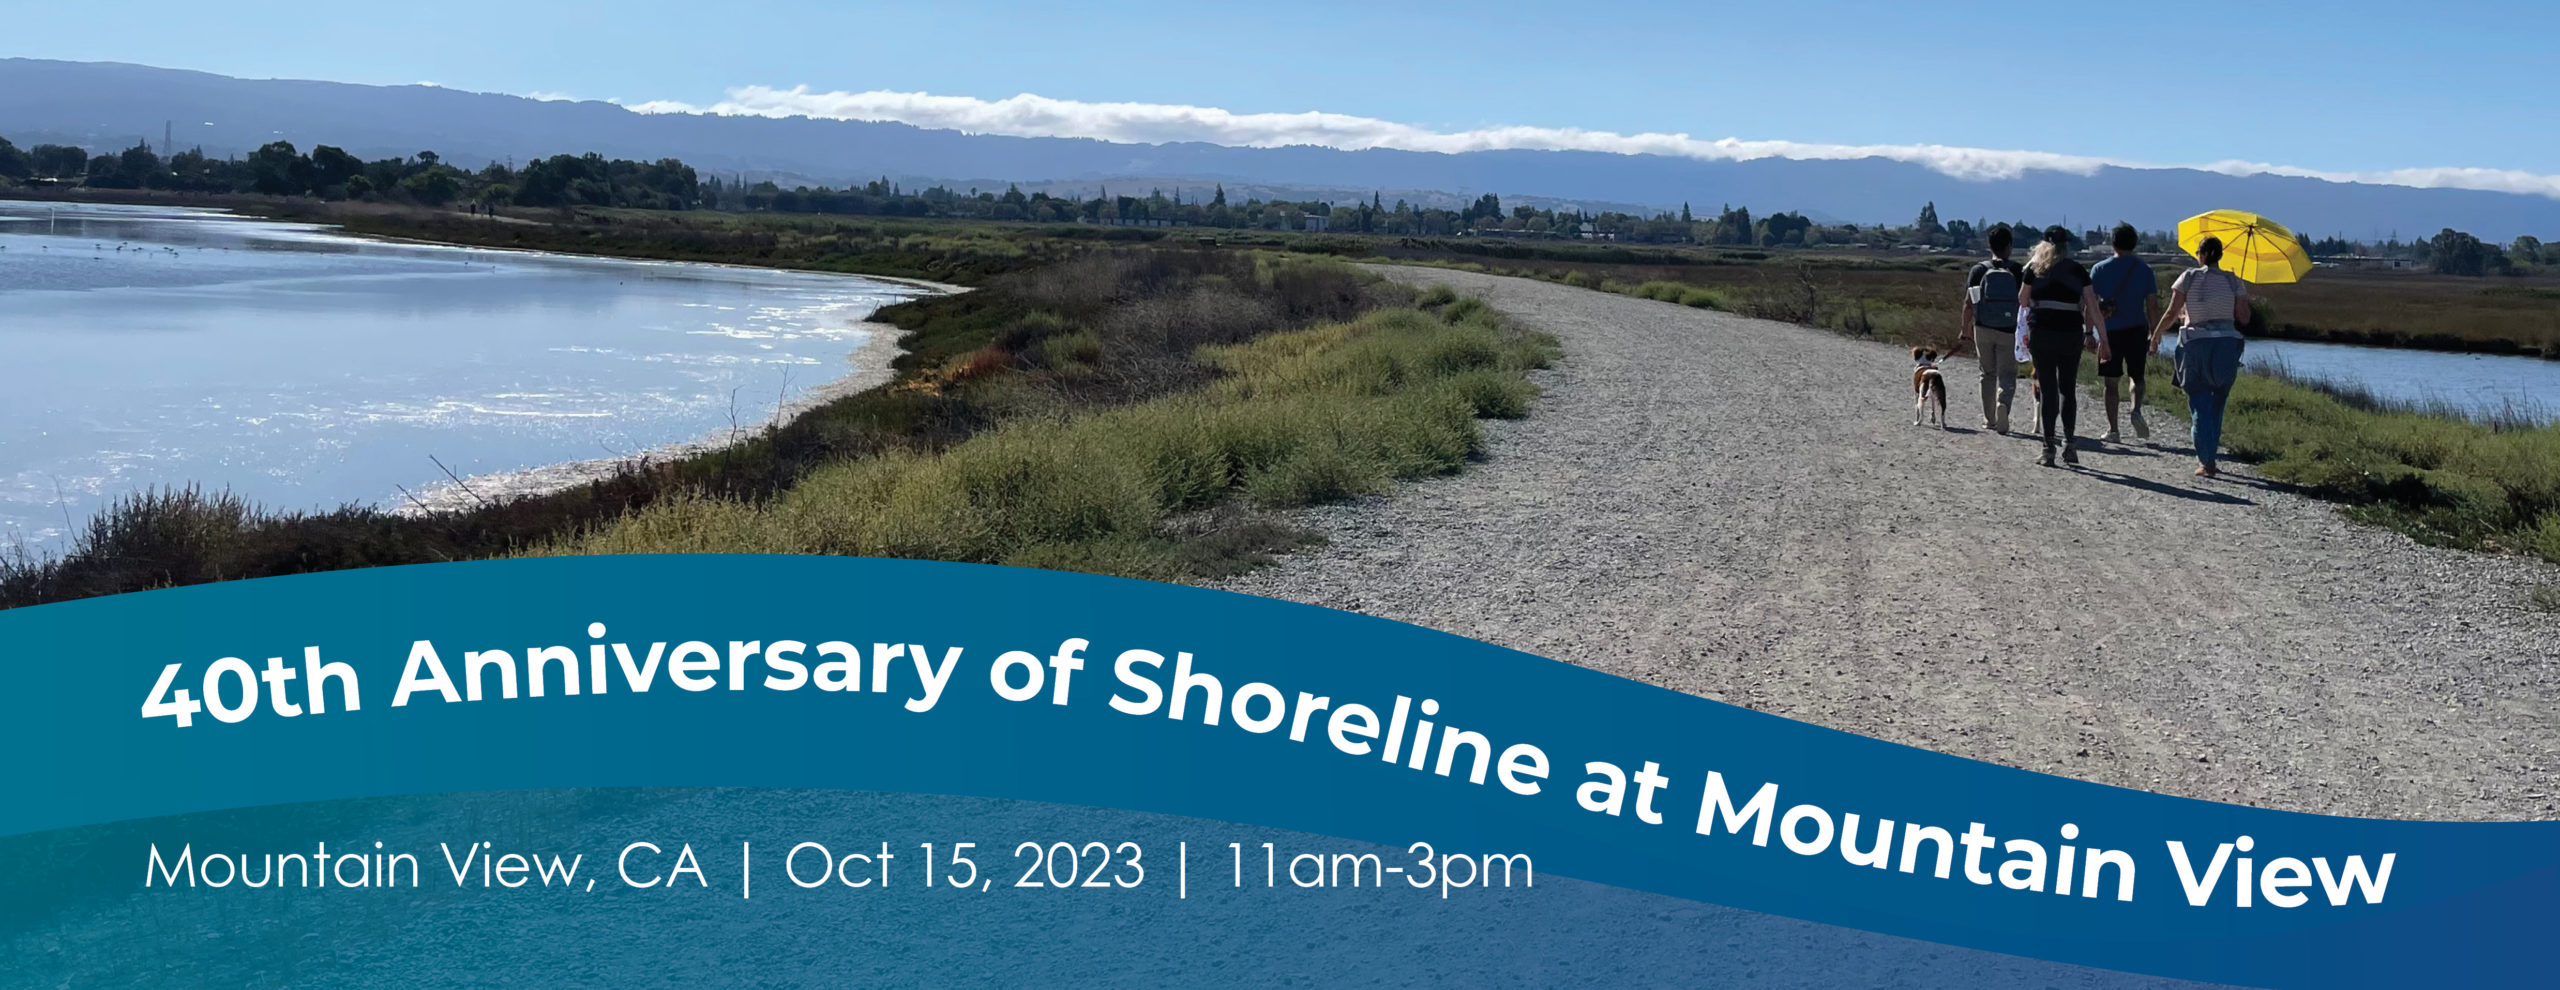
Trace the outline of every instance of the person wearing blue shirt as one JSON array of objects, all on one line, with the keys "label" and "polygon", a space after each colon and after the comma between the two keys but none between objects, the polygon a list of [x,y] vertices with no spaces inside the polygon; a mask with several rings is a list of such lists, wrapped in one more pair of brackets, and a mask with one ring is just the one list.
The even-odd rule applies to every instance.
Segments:
[{"label": "person wearing blue shirt", "polygon": [[2111,233],[2115,256],[2100,262],[2091,272],[2091,284],[2104,314],[2109,355],[2098,366],[2103,381],[2108,428],[2101,440],[2119,443],[2120,380],[2129,377],[2132,403],[2130,422],[2138,438],[2148,438],[2149,430],[2143,415],[2146,394],[2147,358],[2158,351],[2159,335],[2153,328],[2153,299],[2157,291],[2156,275],[2150,266],[2136,255],[2138,232],[2129,224],[2118,224]]}]

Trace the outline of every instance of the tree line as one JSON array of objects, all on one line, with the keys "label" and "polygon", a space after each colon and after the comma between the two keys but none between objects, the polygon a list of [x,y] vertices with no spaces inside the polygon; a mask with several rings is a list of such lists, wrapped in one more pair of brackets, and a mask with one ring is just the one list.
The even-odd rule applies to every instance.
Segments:
[{"label": "tree line", "polygon": [[535,207],[608,206],[668,210],[694,209],[702,205],[699,180],[693,168],[673,158],[647,162],[563,154],[529,161],[519,168],[495,162],[474,171],[448,165],[434,152],[368,161],[331,145],[317,145],[306,154],[287,141],[272,142],[243,157],[214,158],[195,148],[163,157],[144,142],[116,154],[95,154],[74,146],[41,143],[23,151],[0,136],[0,181],[113,189],[293,196],[400,202],[439,207],[462,203]]},{"label": "tree line", "polygon": [[[1348,202],[1230,199],[1221,184],[1205,198],[1151,189],[1144,197],[1097,187],[1091,197],[1024,191],[1014,184],[1001,192],[936,185],[911,189],[885,178],[846,188],[723,180],[670,157],[647,162],[565,154],[468,170],[447,164],[434,152],[367,161],[329,144],[304,152],[281,140],[241,157],[213,158],[197,148],[162,157],[144,141],[113,155],[55,143],[22,150],[0,136],[0,182],[82,185],[97,188],[299,196],[451,206],[554,208],[580,206],[971,219],[994,221],[1342,232],[1407,237],[1489,236],[1740,247],[1985,250],[1991,219],[1943,219],[1932,201],[1906,225],[1822,223],[1794,211],[1755,216],[1748,208],[1723,205],[1711,214],[1682,208],[1645,213],[1504,203],[1489,193],[1454,208],[1371,198]],[[2358,242],[2335,236],[2312,239],[2304,245],[2314,256],[2382,256],[2408,259],[2447,274],[2485,276],[2560,266],[2560,250],[2529,236],[2501,246],[2449,228],[2429,239]],[[2177,251],[2173,233],[2153,230],[2142,235],[2142,251],[2165,253]],[[2074,230],[2073,248],[2107,242],[2105,229]],[[2044,225],[2011,220],[2023,245]]]}]

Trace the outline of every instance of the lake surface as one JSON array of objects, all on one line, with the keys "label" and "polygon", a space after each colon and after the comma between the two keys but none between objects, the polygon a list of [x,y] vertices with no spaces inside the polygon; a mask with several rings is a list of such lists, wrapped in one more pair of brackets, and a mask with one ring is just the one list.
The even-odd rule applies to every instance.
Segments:
[{"label": "lake surface", "polygon": [[2346,384],[2360,384],[2381,398],[2421,403],[2439,403],[2477,415],[2497,415],[2513,409],[2546,421],[2560,419],[2560,361],[2510,355],[2484,355],[2261,339],[2249,341],[2243,359],[2244,366],[2260,370],[2282,369],[2295,376]]},{"label": "lake surface", "polygon": [[57,550],[66,530],[125,492],[189,483],[232,490],[270,507],[304,509],[351,503],[386,505],[447,479],[431,456],[465,477],[630,454],[764,424],[785,400],[858,370],[847,359],[875,331],[862,323],[877,307],[928,291],[896,282],[718,266],[624,261],[368,241],[310,225],[275,223],[182,209],[0,202],[0,545]]}]

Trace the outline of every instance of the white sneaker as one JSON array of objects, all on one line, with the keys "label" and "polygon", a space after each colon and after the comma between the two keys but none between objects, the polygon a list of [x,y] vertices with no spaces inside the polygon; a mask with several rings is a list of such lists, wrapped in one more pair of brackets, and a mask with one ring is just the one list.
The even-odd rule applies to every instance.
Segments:
[{"label": "white sneaker", "polygon": [[2111,429],[2100,437],[2101,442],[2112,443],[2120,443],[2120,435],[2117,430]]}]

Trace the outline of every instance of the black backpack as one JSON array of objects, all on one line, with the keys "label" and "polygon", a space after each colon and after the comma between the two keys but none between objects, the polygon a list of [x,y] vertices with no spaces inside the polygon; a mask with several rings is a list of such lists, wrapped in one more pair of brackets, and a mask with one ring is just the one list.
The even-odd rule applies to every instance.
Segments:
[{"label": "black backpack", "polygon": [[2014,265],[2005,261],[1984,262],[1986,268],[1980,281],[1969,289],[1969,297],[1974,307],[1976,325],[1997,330],[2014,330],[2018,324],[2017,299],[2022,282]]}]

